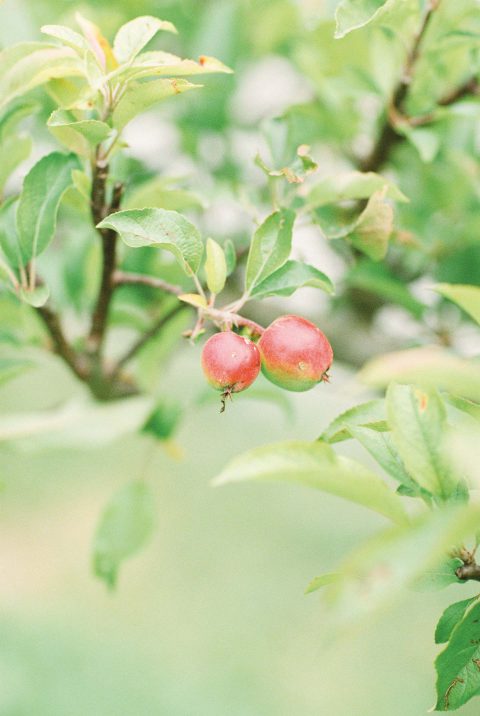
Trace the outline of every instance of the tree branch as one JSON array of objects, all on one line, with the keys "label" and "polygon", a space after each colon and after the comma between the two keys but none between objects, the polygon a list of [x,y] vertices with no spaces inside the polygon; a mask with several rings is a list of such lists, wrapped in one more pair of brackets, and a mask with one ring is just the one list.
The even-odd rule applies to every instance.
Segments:
[{"label": "tree branch", "polygon": [[[106,329],[109,308],[114,289],[113,276],[116,264],[116,248],[117,236],[115,231],[111,229],[98,229],[102,242],[102,275],[96,305],[92,317],[91,327],[88,341],[90,353],[98,358],[101,352]],[[95,227],[107,215],[119,209],[123,192],[123,185],[119,182],[114,186],[112,199],[109,205],[106,200],[106,184],[108,176],[108,165],[105,160],[99,159],[98,152],[93,172],[91,199],[91,213]]]},{"label": "tree branch", "polygon": [[462,566],[457,569],[455,573],[458,579],[465,581],[473,580],[474,581],[480,581],[480,566],[474,561],[470,563],[466,563]]},{"label": "tree branch", "polygon": [[42,320],[51,338],[54,352],[63,359],[63,360],[80,380],[87,381],[89,373],[88,368],[84,363],[81,356],[77,354],[67,341],[60,323],[59,316],[48,306],[44,305],[36,309],[38,314]]},{"label": "tree branch", "polygon": [[113,275],[113,279],[114,287],[118,287],[126,285],[142,285],[161,290],[178,296],[185,292],[183,290],[180,286],[173,285],[161,279],[153,276],[127,272],[116,270]]},{"label": "tree branch", "polygon": [[150,329],[140,336],[136,342],[131,347],[118,361],[110,373],[110,380],[113,381],[117,378],[124,366],[131,361],[146,344],[159,333],[166,324],[182,311],[190,308],[185,304],[181,303],[177,303],[169,312],[163,315],[153,323]]}]

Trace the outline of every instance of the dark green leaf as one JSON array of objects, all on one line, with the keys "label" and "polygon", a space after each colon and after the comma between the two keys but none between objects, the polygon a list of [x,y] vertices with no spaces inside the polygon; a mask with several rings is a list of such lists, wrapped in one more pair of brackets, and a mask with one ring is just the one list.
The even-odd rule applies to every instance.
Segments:
[{"label": "dark green leaf", "polygon": [[463,618],[468,608],[479,599],[479,595],[460,601],[450,605],[443,613],[437,625],[435,632],[435,643],[440,644],[448,642],[454,629]]},{"label": "dark green leaf", "polygon": [[283,265],[287,260],[291,250],[292,232],[295,214],[292,210],[284,209],[271,213],[256,231],[252,240],[248,256],[246,270],[246,289],[250,292],[263,280]]},{"label": "dark green leaf", "polygon": [[333,284],[327,276],[313,266],[289,259],[285,264],[275,271],[262,281],[254,286],[250,294],[252,298],[264,298],[270,296],[291,296],[298,288],[309,286],[321,289],[330,294],[334,293]]}]

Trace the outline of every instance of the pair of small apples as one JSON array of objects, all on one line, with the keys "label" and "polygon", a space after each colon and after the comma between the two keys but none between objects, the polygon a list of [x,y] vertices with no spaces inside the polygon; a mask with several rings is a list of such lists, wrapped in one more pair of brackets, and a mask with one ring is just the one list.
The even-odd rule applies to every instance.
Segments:
[{"label": "pair of small apples", "polygon": [[202,357],[202,367],[208,382],[213,387],[222,392],[222,412],[225,406],[225,399],[235,393],[243,391],[255,381],[261,369],[268,380],[286,390],[300,392],[309,390],[322,381],[328,381],[327,372],[333,360],[333,351],[327,338],[317,326],[302,317],[291,315],[285,315],[275,320],[262,334],[257,344],[245,337],[230,331],[221,332],[210,337],[203,348]]}]

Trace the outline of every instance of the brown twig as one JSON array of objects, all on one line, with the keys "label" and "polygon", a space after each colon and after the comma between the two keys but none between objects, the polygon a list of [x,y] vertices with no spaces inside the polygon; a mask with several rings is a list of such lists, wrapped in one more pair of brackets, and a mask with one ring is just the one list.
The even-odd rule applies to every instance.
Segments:
[{"label": "brown twig", "polygon": [[142,285],[161,290],[174,295],[180,295],[185,292],[181,287],[169,283],[159,278],[153,276],[127,272],[116,270],[113,275],[113,279],[114,287],[118,287],[126,285]]},{"label": "brown twig", "polygon": [[37,312],[44,324],[51,338],[54,352],[63,359],[63,360],[78,378],[83,381],[88,380],[88,369],[81,357],[69,344],[64,334],[58,314],[49,307],[45,305],[37,308]]},{"label": "brown twig", "polygon": [[[113,276],[116,264],[116,248],[117,236],[115,231],[109,228],[98,229],[102,242],[102,275],[97,300],[92,317],[91,327],[89,337],[89,352],[98,359],[100,355],[105,334],[109,308],[114,289]],[[110,205],[106,200],[106,184],[108,176],[108,165],[105,160],[98,159],[98,152],[93,172],[91,199],[91,214],[95,226],[103,220],[105,216],[119,209],[123,192],[123,185],[119,183],[115,184]]]},{"label": "brown twig", "polygon": [[111,381],[115,381],[121,372],[124,366],[132,360],[150,340],[156,336],[166,324],[182,311],[190,308],[185,304],[181,303],[177,303],[170,311],[162,316],[154,322],[150,329],[143,333],[124,355],[118,361],[110,373],[109,377]]},{"label": "brown twig", "polygon": [[480,581],[480,566],[474,560],[473,562],[465,564],[458,568],[455,573],[458,578],[463,581],[467,581],[471,580],[476,581]]}]

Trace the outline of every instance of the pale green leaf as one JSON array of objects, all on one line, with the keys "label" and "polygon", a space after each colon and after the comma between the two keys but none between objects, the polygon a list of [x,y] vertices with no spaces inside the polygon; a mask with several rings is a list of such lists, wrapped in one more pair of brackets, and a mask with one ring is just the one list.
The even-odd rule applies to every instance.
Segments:
[{"label": "pale green leaf", "polygon": [[121,63],[127,63],[132,61],[159,31],[177,32],[175,27],[171,22],[159,20],[158,18],[150,16],[140,16],[128,22],[120,27],[115,37],[113,45],[113,51],[118,62]]},{"label": "pale green leaf", "polygon": [[75,31],[68,27],[60,25],[45,25],[40,28],[42,33],[56,39],[60,40],[62,44],[66,45],[78,51],[82,54],[90,47],[84,38],[84,37]]},{"label": "pale green leaf", "polygon": [[136,480],[125,485],[116,493],[103,512],[96,530],[93,548],[93,566],[94,572],[100,579],[104,580],[109,588],[115,587],[117,581],[119,568],[123,561],[139,551],[148,541],[152,535],[155,522],[155,509],[153,496],[150,488],[144,481]]},{"label": "pale green leaf", "polygon": [[437,591],[441,590],[452,584],[465,584],[455,574],[456,570],[463,564],[461,560],[457,558],[446,558],[433,567],[425,570],[415,581],[412,586],[413,589],[420,592]]},{"label": "pale green leaf", "polygon": [[373,172],[362,173],[358,171],[337,174],[324,178],[313,185],[306,198],[307,208],[311,209],[329,204],[346,200],[353,200],[368,199],[376,192],[386,187],[385,197],[402,202],[408,202],[409,200],[394,183],[382,176]]},{"label": "pale green leaf", "polygon": [[112,116],[112,122],[114,127],[118,130],[122,129],[135,117],[156,104],[161,101],[168,98],[190,90],[200,88],[201,85],[192,84],[186,80],[178,79],[161,79],[145,82],[136,82],[130,83],[114,110]]},{"label": "pale green leaf", "polygon": [[213,239],[209,238],[206,243],[206,259],[204,267],[208,289],[214,294],[220,293],[224,288],[227,276],[227,269],[225,255],[221,246]]},{"label": "pale green leaf", "polygon": [[348,232],[347,237],[353,247],[360,251],[373,260],[378,261],[384,258],[387,252],[389,239],[393,229],[393,208],[384,200],[385,194],[385,189],[382,189],[371,196],[365,208],[355,223],[351,231]]},{"label": "pale green leaf", "polygon": [[288,260],[285,264],[268,276],[262,281],[254,286],[250,294],[252,298],[264,298],[270,296],[290,296],[299,288],[308,286],[318,288],[330,294],[334,293],[333,284],[327,276],[313,266],[298,261]]},{"label": "pale green leaf", "polygon": [[46,285],[41,285],[32,290],[28,289],[20,289],[19,295],[22,300],[31,306],[37,308],[43,306],[47,301],[49,297],[50,293],[49,287]]},{"label": "pale green leaf", "polygon": [[446,422],[446,410],[438,394],[434,391],[425,392],[412,386],[392,383],[389,387],[386,396],[388,421],[392,431],[393,442],[410,476],[420,485],[430,493],[445,498],[452,494],[456,483],[442,451],[445,440]]},{"label": "pale green leaf", "polygon": [[156,77],[160,76],[173,77],[192,76],[201,74],[220,73],[232,73],[231,69],[215,58],[206,56],[201,56],[198,62],[190,59],[184,59],[166,52],[160,51],[152,51],[140,54],[130,65],[125,65],[113,74],[122,78],[128,81],[148,77]]},{"label": "pale green leaf", "polygon": [[0,357],[0,385],[6,383],[20,375],[27,370],[31,369],[33,365],[32,361],[21,358],[16,358]]},{"label": "pale green leaf", "polygon": [[14,132],[20,122],[25,118],[38,111],[40,107],[39,103],[33,100],[21,98],[23,99],[18,99],[9,104],[2,112],[0,116],[0,136],[3,141],[10,133]]},{"label": "pale green leaf", "polygon": [[187,274],[198,271],[203,253],[203,243],[198,229],[189,221],[177,212],[154,208],[120,211],[107,217],[99,224],[99,228],[110,228],[117,232],[128,246],[135,248],[145,246],[159,247],[171,252],[177,259]]},{"label": "pale green leaf", "polygon": [[448,642],[454,629],[463,618],[468,608],[479,599],[479,595],[460,601],[450,605],[443,613],[437,625],[435,633],[435,643],[440,644]]},{"label": "pale green leaf", "polygon": [[476,322],[480,324],[480,286],[456,284],[448,284],[447,283],[434,285],[434,290],[455,303],[471,316]]},{"label": "pale green leaf", "polygon": [[369,386],[380,388],[384,388],[392,381],[417,384],[422,386],[441,389],[474,401],[480,402],[480,364],[477,360],[461,358],[450,351],[437,346],[427,346],[381,355],[369,361],[358,374],[359,379]]},{"label": "pale green leaf", "polygon": [[126,209],[142,207],[151,207],[179,211],[191,208],[199,208],[203,206],[202,201],[198,195],[193,192],[183,189],[173,187],[174,180],[168,178],[155,176],[151,179],[134,188],[131,193],[127,194],[122,206]]},{"label": "pale green leaf", "polygon": [[421,492],[419,485],[415,482],[407,472],[389,433],[385,432],[380,432],[371,428],[363,426],[349,426],[348,428],[352,436],[361,443],[366,450],[370,453],[383,469],[397,481],[408,488],[419,496]]},{"label": "pale green leaf", "polygon": [[58,209],[60,202],[65,191],[72,183],[71,171],[79,167],[78,159],[73,155],[66,155],[58,152],[54,152],[43,157],[30,171],[25,178],[17,212],[16,222],[23,263],[27,262],[44,251],[54,236]]},{"label": "pale green leaf", "polygon": [[321,440],[331,443],[347,440],[351,438],[351,427],[360,426],[364,426],[379,431],[388,431],[389,427],[387,423],[385,401],[381,399],[366,402],[353,407],[347,410],[335,418],[324,431],[320,437]]},{"label": "pale green leaf", "polygon": [[31,137],[25,134],[9,134],[0,141],[0,195],[8,179],[17,167],[30,155],[32,147],[32,142]]},{"label": "pale green leaf", "polygon": [[378,18],[395,4],[398,0],[342,0],[337,7],[336,14],[336,25],[335,38],[339,39],[351,32],[365,26],[373,20]]},{"label": "pale green leaf", "polygon": [[314,592],[325,586],[334,583],[338,577],[338,573],[327,573],[313,578],[307,586],[304,593],[307,594]]},{"label": "pale green leaf", "polygon": [[102,142],[109,138],[113,130],[106,123],[96,119],[89,119],[77,120],[74,114],[66,110],[59,109],[53,112],[48,119],[47,126],[55,137],[69,149],[74,152],[87,157],[91,155],[92,149]]},{"label": "pale green leaf", "polygon": [[21,266],[23,263],[16,227],[16,216],[18,204],[18,197],[11,197],[0,205],[0,247],[8,262],[12,268]]},{"label": "pale green leaf", "polygon": [[14,98],[54,78],[75,76],[79,77],[84,75],[83,62],[71,48],[57,46],[39,42],[25,42],[5,49],[0,54],[0,106],[5,105]]},{"label": "pale green leaf", "polygon": [[215,485],[248,480],[283,481],[315,488],[330,494],[338,496],[369,508],[401,524],[407,521],[401,498],[391,491],[379,477],[359,463],[348,458],[336,455],[332,448],[325,443],[319,442],[315,443],[295,441],[269,445],[251,450],[235,458],[226,466],[215,480]]},{"label": "pale green leaf", "polygon": [[227,267],[227,276],[230,276],[235,269],[237,261],[236,251],[235,246],[231,239],[227,239],[224,243],[223,247],[225,255]]},{"label": "pale green leaf", "polygon": [[288,209],[282,209],[269,215],[256,231],[253,237],[247,260],[246,271],[246,288],[250,292],[263,280],[283,265],[287,260],[291,250],[292,231],[296,213]]}]

